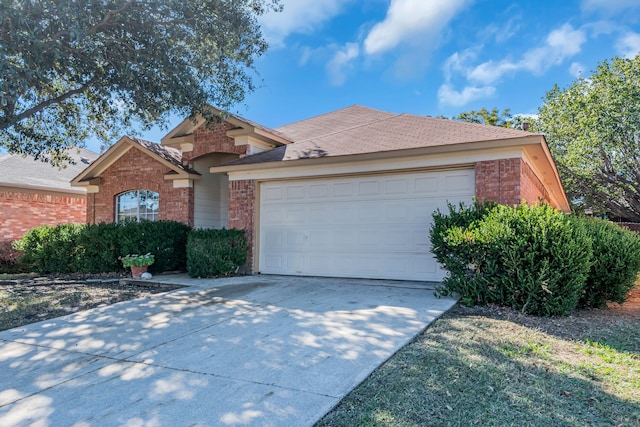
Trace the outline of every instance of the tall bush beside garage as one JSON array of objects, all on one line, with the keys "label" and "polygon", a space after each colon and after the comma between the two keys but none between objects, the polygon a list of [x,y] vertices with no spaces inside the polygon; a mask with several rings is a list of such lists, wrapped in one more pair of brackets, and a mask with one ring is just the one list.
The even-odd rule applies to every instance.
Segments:
[{"label": "tall bush beside garage", "polygon": [[437,259],[448,271],[441,292],[446,293],[455,292],[461,294],[464,302],[474,304],[496,303],[513,307],[526,313],[540,315],[566,315],[575,308],[584,288],[591,264],[592,242],[583,224],[547,205],[529,206],[523,204],[515,208],[497,205],[483,210],[480,214],[464,213],[465,218],[473,218],[467,223],[449,226],[445,225],[453,221],[449,217],[460,217],[460,211],[452,210],[448,216],[436,211],[431,234],[433,252]]},{"label": "tall bush beside garage", "polygon": [[228,229],[196,229],[189,233],[187,245],[187,269],[189,277],[205,277],[226,276],[231,274],[246,263],[247,259],[248,247],[244,230]]},{"label": "tall bush beside garage", "polygon": [[596,218],[581,218],[577,221],[581,221],[586,228],[593,242],[594,257],[584,291],[579,302],[580,306],[585,307],[600,308],[606,306],[607,301],[621,303],[625,301],[627,293],[633,288],[640,270],[640,237],[635,233],[620,227],[610,222]]}]

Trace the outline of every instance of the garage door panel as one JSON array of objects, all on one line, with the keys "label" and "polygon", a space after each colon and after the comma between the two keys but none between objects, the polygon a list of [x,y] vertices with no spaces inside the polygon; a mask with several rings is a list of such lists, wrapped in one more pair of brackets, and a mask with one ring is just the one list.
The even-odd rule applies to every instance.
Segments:
[{"label": "garage door panel", "polygon": [[475,181],[473,169],[465,170],[408,173],[262,183],[260,193],[259,271],[263,273],[404,279],[411,280],[442,280],[444,273],[430,253],[429,229],[433,213],[437,208],[446,211],[448,203],[471,202],[474,191]]}]

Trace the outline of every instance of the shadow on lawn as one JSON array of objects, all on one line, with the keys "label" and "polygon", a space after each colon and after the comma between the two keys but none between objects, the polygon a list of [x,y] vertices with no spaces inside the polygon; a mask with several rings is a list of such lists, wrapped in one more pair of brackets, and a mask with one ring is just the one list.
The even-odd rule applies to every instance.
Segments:
[{"label": "shadow on lawn", "polygon": [[[590,364],[589,356],[570,351],[571,343],[510,322],[478,318],[473,319],[454,313],[446,316],[373,373],[371,377],[348,396],[318,426],[374,425],[379,426],[426,426],[467,425],[500,426],[507,425],[530,426],[640,425],[640,405],[636,402],[617,397],[615,381],[607,381],[611,371],[604,369],[588,371]],[[625,392],[633,394],[638,388],[637,361],[634,368],[629,366],[628,376],[619,380],[625,382]]]}]

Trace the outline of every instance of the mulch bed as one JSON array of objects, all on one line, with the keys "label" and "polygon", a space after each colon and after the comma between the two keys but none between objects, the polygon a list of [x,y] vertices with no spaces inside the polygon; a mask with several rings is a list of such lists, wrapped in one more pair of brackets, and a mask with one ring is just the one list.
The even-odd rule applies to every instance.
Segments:
[{"label": "mulch bed", "polygon": [[182,287],[178,285],[163,284],[140,281],[118,275],[105,275],[99,276],[86,276],[28,277],[10,279],[0,279],[0,331],[96,307],[148,296]]}]

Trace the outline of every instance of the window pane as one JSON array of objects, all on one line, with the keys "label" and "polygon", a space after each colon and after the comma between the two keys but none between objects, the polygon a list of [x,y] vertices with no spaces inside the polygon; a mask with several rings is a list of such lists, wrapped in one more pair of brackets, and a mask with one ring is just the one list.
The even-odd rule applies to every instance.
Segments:
[{"label": "window pane", "polygon": [[159,194],[148,190],[137,190],[124,193],[117,197],[116,221],[120,222],[128,220],[138,221],[143,220],[149,220],[154,221],[158,220]]}]

